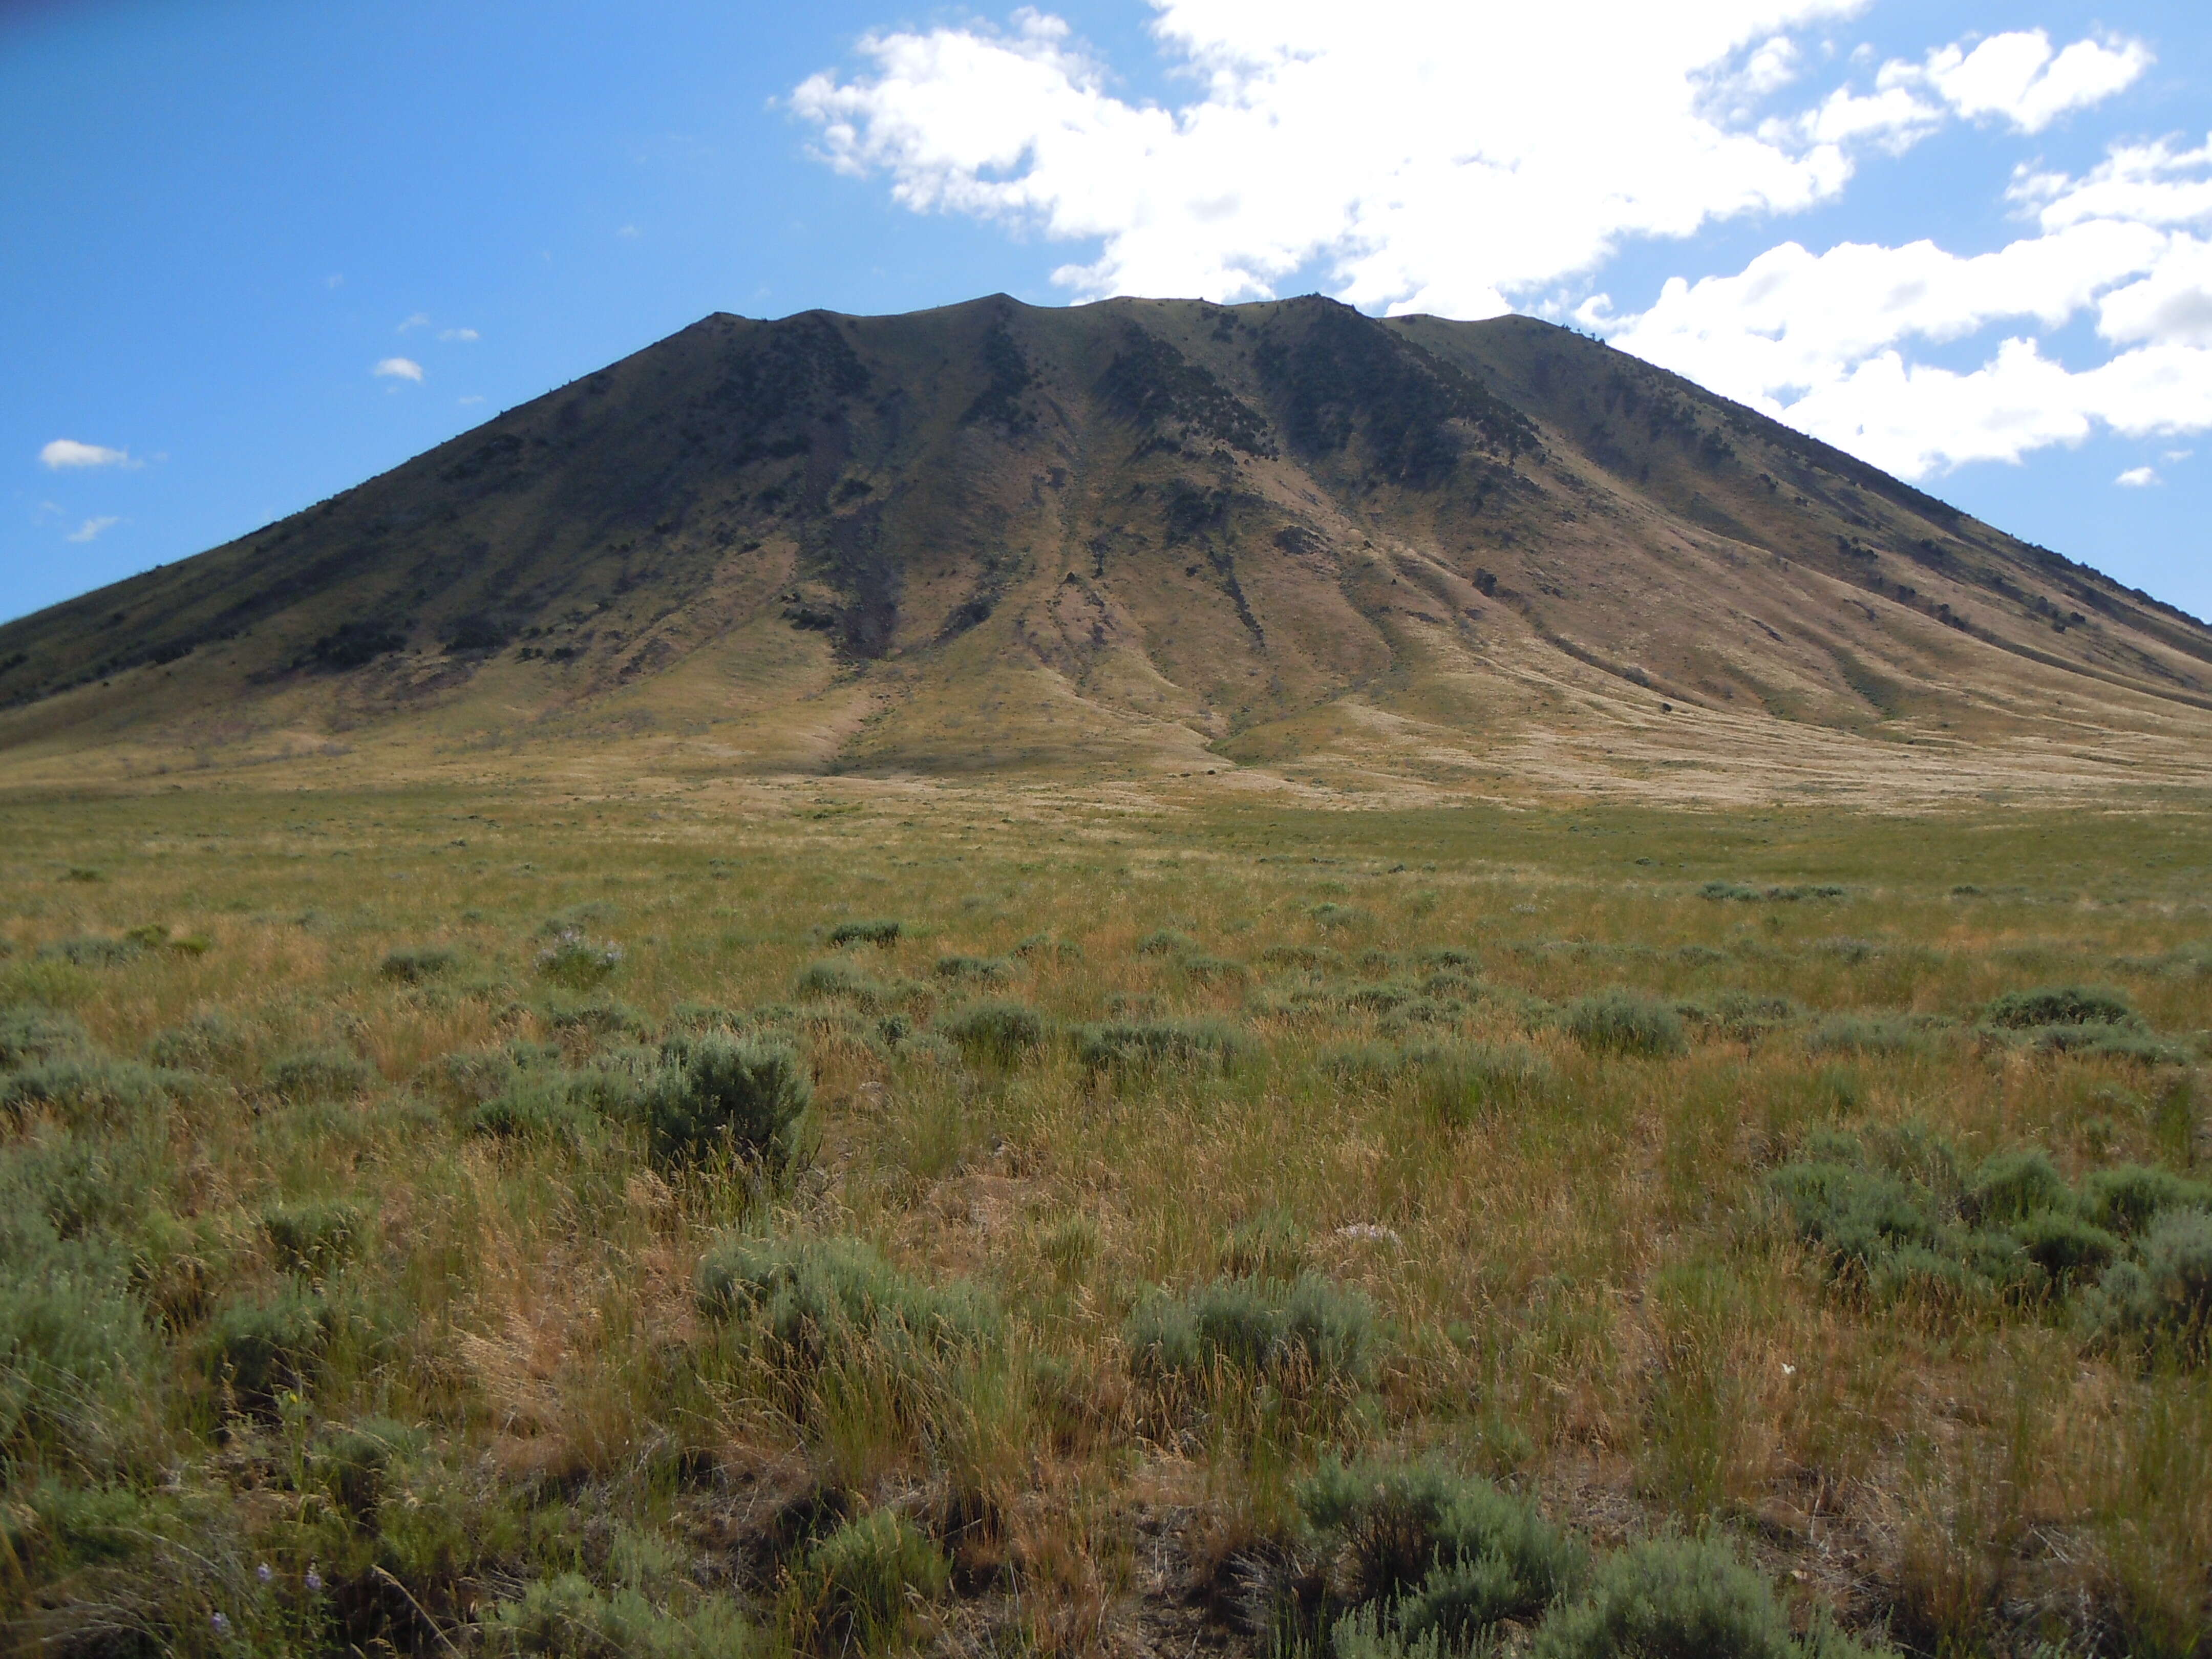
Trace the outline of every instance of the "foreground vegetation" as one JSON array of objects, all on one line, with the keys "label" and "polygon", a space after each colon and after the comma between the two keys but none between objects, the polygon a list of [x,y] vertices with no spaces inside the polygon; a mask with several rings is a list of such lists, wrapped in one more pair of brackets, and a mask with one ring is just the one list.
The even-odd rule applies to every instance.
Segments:
[{"label": "foreground vegetation", "polygon": [[1901,821],[1519,811],[1302,814],[1211,797],[1138,805],[1034,791],[918,793],[859,783],[623,805],[541,793],[168,796],[8,804],[0,936],[0,1601],[8,1644],[54,1653],[645,1653],[1218,1648],[1321,1656],[2203,1653],[2212,1643],[2211,848],[2194,812]]}]

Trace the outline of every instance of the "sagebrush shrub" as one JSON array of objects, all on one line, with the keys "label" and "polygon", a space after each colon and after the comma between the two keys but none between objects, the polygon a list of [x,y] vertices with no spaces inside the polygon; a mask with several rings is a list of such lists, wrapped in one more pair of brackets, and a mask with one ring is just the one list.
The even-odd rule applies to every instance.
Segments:
[{"label": "sagebrush shrub", "polygon": [[2010,1030],[2091,1024],[2141,1028],[2142,1019],[2124,992],[2104,987],[2062,986],[2008,993],[1996,998],[1983,1011],[1984,1024]]},{"label": "sagebrush shrub", "polygon": [[80,935],[53,940],[41,946],[37,954],[40,959],[63,961],[76,966],[90,967],[112,966],[129,962],[143,955],[146,947],[140,940],[132,938]]},{"label": "sagebrush shrub", "polygon": [[1172,1064],[1230,1071],[1249,1053],[1249,1039],[1224,1021],[1206,1019],[1158,1019],[1086,1024],[1077,1032],[1077,1056],[1086,1069],[1094,1073],[1140,1066]]},{"label": "sagebrush shrub", "polygon": [[368,1087],[374,1075],[366,1062],[352,1051],[332,1045],[291,1051],[271,1060],[264,1070],[265,1081],[272,1091],[288,1102],[299,1103],[338,1098],[358,1094]]},{"label": "sagebrush shrub", "polygon": [[1671,1006],[1655,998],[1618,987],[1570,1003],[1563,1016],[1566,1030],[1586,1047],[1596,1051],[1657,1057],[1680,1054],[1686,1047],[1682,1021]]},{"label": "sagebrush shrub", "polygon": [[230,1389],[240,1403],[252,1409],[268,1406],[281,1388],[304,1388],[314,1372],[328,1336],[328,1310],[319,1296],[289,1285],[267,1297],[234,1299],[215,1311],[203,1336],[202,1355],[212,1378]]},{"label": "sagebrush shrub", "polygon": [[0,1266],[0,1457],[13,1462],[42,1449],[90,1464],[106,1461],[113,1451],[117,1426],[135,1402],[143,1399],[156,1347],[139,1305],[91,1259],[56,1251],[42,1261],[28,1259],[24,1237],[5,1238],[3,1228],[0,1238],[9,1249]]},{"label": "sagebrush shrub", "polygon": [[786,1367],[804,1376],[825,1363],[856,1358],[865,1349],[894,1363],[918,1357],[939,1358],[999,1340],[1000,1318],[993,1304],[965,1280],[933,1284],[900,1272],[864,1241],[848,1238],[790,1239],[737,1237],[726,1239],[707,1252],[697,1273],[698,1301],[702,1312],[714,1320],[752,1319]]},{"label": "sagebrush shrub", "polygon": [[1000,1066],[1012,1066],[1045,1042],[1048,1030],[1042,1014],[1027,1004],[994,1000],[968,1006],[936,1022],[936,1031],[969,1060]]},{"label": "sagebrush shrub", "polygon": [[72,1128],[119,1127],[160,1111],[172,1101],[189,1097],[201,1083],[191,1074],[73,1052],[29,1065],[10,1073],[0,1074],[0,1112],[19,1117],[36,1109],[51,1112]]},{"label": "sagebrush shrub", "polygon": [[2190,1207],[2160,1213],[2140,1238],[2140,1259],[2117,1261],[2105,1273],[2086,1311],[2091,1326],[2106,1336],[2146,1345],[2168,1343],[2186,1358],[2200,1364],[2212,1351],[2212,1212]]},{"label": "sagebrush shrub", "polygon": [[897,942],[903,933],[903,924],[895,918],[848,920],[833,927],[827,936],[829,943],[835,947],[861,942],[886,947]]},{"label": "sagebrush shrub", "polygon": [[1587,1553],[1577,1540],[1546,1521],[1534,1505],[1478,1477],[1462,1476],[1437,1463],[1360,1462],[1348,1466],[1330,1459],[1293,1490],[1297,1503],[1329,1567],[1330,1591],[1341,1603],[1378,1606],[1386,1623],[1410,1638],[1436,1632],[1457,1649],[1503,1620],[1529,1618],[1580,1587],[1587,1572]]},{"label": "sagebrush shrub", "polygon": [[459,958],[451,949],[435,946],[418,946],[394,949],[383,958],[378,969],[379,976],[388,981],[407,984],[422,984],[447,974],[456,966]]},{"label": "sagebrush shrub", "polygon": [[2187,1208],[2212,1210],[2212,1183],[2189,1180],[2162,1169],[2122,1164],[2092,1171],[2082,1181],[2081,1194],[2084,1215],[2095,1224],[2123,1237],[2136,1234],[2164,1211]]},{"label": "sagebrush shrub", "polygon": [[252,1045],[252,1034],[243,1023],[220,1010],[205,1010],[196,1014],[182,1026],[167,1029],[157,1034],[149,1047],[149,1059],[157,1066],[181,1069],[205,1069],[215,1066],[239,1065],[249,1056]]},{"label": "sagebrush shrub", "polygon": [[1141,1375],[1203,1376],[1217,1365],[1273,1377],[1280,1384],[1364,1382],[1372,1376],[1379,1345],[1376,1310],[1368,1297],[1310,1273],[1289,1282],[1256,1278],[1220,1278],[1182,1297],[1157,1294],[1139,1303],[1125,1321],[1122,1334],[1134,1366]]},{"label": "sagebrush shrub", "polygon": [[2046,1152],[2036,1147],[1995,1154],[1979,1165],[1966,1189],[1965,1211],[1972,1220],[1991,1224],[2011,1224],[2046,1212],[2071,1212],[2075,1201],[2072,1191]]},{"label": "sagebrush shrub", "polygon": [[1763,1577],[1741,1563],[1727,1546],[1715,1540],[1662,1540],[1630,1546],[1600,1563],[1585,1596],[1554,1609],[1538,1630],[1531,1650],[1537,1659],[1870,1659],[1872,1651],[1820,1623],[1801,1639]]},{"label": "sagebrush shrub", "polygon": [[787,1134],[811,1101],[811,1083],[794,1051],[781,1043],[711,1035],[674,1037],[664,1046],[661,1068],[642,1091],[641,1111],[656,1149],[664,1158],[692,1158],[718,1144],[750,1157],[781,1156],[788,1150]]},{"label": "sagebrush shrub", "polygon": [[82,1048],[88,1042],[85,1028],[74,1017],[57,1012],[40,1006],[18,1004],[0,1010],[0,1069],[11,1069]]}]

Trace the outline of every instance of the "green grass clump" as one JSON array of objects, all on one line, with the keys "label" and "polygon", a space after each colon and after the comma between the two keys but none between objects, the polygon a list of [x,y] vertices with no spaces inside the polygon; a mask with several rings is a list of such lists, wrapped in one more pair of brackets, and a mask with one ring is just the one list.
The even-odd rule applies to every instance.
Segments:
[{"label": "green grass clump", "polygon": [[1171,928],[1160,928],[1148,933],[1138,940],[1135,949],[1139,955],[1151,957],[1169,957],[1183,955],[1197,950],[1197,941],[1187,934]]},{"label": "green grass clump", "polygon": [[830,929],[827,936],[828,942],[835,947],[862,943],[884,946],[895,945],[902,936],[904,925],[896,919],[879,918],[851,920],[838,923]]},{"label": "green grass clump", "polygon": [[263,1213],[261,1225],[281,1270],[316,1283],[346,1265],[359,1252],[366,1231],[365,1218],[357,1206],[335,1200],[278,1206]]},{"label": "green grass clump", "polygon": [[1598,1565],[1586,1595],[1554,1611],[1540,1627],[1530,1651],[1539,1659],[1860,1659],[1875,1653],[1822,1624],[1801,1638],[1765,1580],[1716,1539],[1653,1540],[1620,1550]]},{"label": "green grass clump", "polygon": [[1813,1054],[1836,1053],[1890,1055],[1931,1052],[1936,1043],[1936,1032],[1925,1023],[1909,1016],[1878,1013],[1832,1015],[1819,1021],[1805,1036],[1805,1048]]},{"label": "green grass clump", "polygon": [[2050,1027],[2097,1025],[2142,1028],[2142,1017],[2124,993],[2109,988],[2074,986],[2044,988],[2006,994],[1994,1000],[1983,1010],[1983,1023],[1995,1028],[2018,1030]]},{"label": "green grass clump", "polygon": [[969,1060],[1003,1066],[1012,1066],[1044,1044],[1048,1029],[1043,1015],[1026,1004],[1006,1000],[993,1000],[969,1005],[937,1020],[934,1029],[938,1034],[955,1046]]},{"label": "green grass clump", "polygon": [[1597,1052],[1659,1057],[1681,1054],[1687,1047],[1681,1018],[1670,1005],[1657,999],[1621,988],[1614,988],[1568,1004],[1561,1018],[1566,1030],[1587,1048]]},{"label": "green grass clump", "polygon": [[1459,1043],[1409,1051],[1407,1060],[1418,1073],[1422,1099],[1439,1121],[1461,1128],[1500,1113],[1523,1109],[1548,1097],[1557,1086],[1556,1071],[1548,1058],[1524,1043]]},{"label": "green grass clump", "polygon": [[1196,1018],[1105,1022],[1081,1026],[1076,1035],[1078,1060],[1090,1073],[1166,1066],[1231,1071],[1249,1054],[1251,1045],[1243,1034],[1227,1023],[1214,1019]]},{"label": "green grass clump", "polygon": [[386,955],[377,969],[379,976],[398,984],[422,984],[449,973],[459,963],[458,954],[447,948],[434,946],[411,946],[393,950]]},{"label": "green grass clump", "polygon": [[1139,1302],[1123,1324],[1123,1340],[1139,1374],[1156,1378],[1175,1375],[1200,1380],[1218,1366],[1271,1377],[1285,1385],[1364,1383],[1372,1376],[1380,1345],[1376,1312],[1369,1298],[1315,1273],[1288,1281],[1257,1277],[1218,1279],[1181,1297],[1158,1293]]},{"label": "green grass clump", "polygon": [[812,1085],[794,1050],[779,1042],[708,1035],[674,1037],[662,1048],[660,1067],[641,1092],[641,1110],[659,1155],[677,1161],[692,1160],[719,1146],[750,1158],[789,1156],[791,1132],[811,1101]]},{"label": "green grass clump", "polygon": [[620,969],[625,958],[622,947],[610,941],[594,941],[578,928],[563,928],[555,933],[552,942],[538,951],[533,963],[539,975],[572,990],[585,991],[601,986]]},{"label": "green grass clump", "polygon": [[845,1522],[809,1550],[792,1576],[784,1602],[786,1614],[800,1644],[830,1650],[877,1653],[895,1647],[913,1625],[915,1603],[932,1601],[945,1595],[950,1578],[950,1566],[936,1541],[896,1510],[878,1509]]},{"label": "green grass clump", "polygon": [[682,1615],[658,1605],[638,1590],[623,1586],[604,1594],[580,1573],[562,1572],[531,1583],[514,1598],[491,1603],[477,1625],[478,1644],[471,1648],[501,1659],[743,1659],[764,1645],[732,1606],[720,1598],[703,1599]]},{"label": "green grass clump", "polygon": [[327,1045],[291,1051],[271,1060],[265,1070],[265,1082],[271,1091],[286,1101],[297,1103],[346,1097],[361,1093],[371,1085],[376,1076],[366,1061],[349,1049]]}]

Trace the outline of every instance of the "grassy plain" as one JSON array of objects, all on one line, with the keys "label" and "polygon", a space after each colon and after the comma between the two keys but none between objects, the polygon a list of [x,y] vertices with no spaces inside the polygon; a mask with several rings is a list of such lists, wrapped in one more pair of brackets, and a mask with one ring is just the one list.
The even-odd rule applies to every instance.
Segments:
[{"label": "grassy plain", "polygon": [[[1823,1621],[1921,1653],[2203,1653],[2212,1638],[2212,1395],[2185,1232],[2211,1152],[2212,837],[2194,798],[2114,811],[1969,810],[1935,817],[1552,806],[1309,811],[1193,779],[1138,793],[811,781],[587,800],[538,786],[358,793],[210,788],[0,804],[0,1642],[85,1653],[1007,1651],[1632,1652],[1604,1598],[1683,1539],[1709,1598],[1770,1598],[1690,1652],[1842,1651]],[[769,1145],[666,1141],[653,1091],[709,1042],[794,1054],[811,1104]],[[1529,1591],[1531,1549],[1448,1545],[1435,1516],[1497,1507],[1565,1565]],[[2121,1002],[2007,1012],[2007,993],[2104,987]],[[1408,1611],[1455,1561],[1461,1613],[1425,1626]]]}]

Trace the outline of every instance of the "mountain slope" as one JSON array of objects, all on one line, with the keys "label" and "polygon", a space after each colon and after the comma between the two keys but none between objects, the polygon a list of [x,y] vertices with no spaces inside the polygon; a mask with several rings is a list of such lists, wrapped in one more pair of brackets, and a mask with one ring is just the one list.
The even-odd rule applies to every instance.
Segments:
[{"label": "mountain slope", "polygon": [[1960,767],[2002,754],[2029,775],[2122,760],[2144,775],[2197,778],[2212,727],[2212,629],[2090,570],[2014,540],[1856,461],[1590,340],[1527,319],[1375,320],[1319,297],[1244,306],[1127,300],[1047,310],[997,297],[900,318],[800,314],[773,324],[718,315],[255,535],[0,628],[0,765],[23,780],[90,766],[221,763],[342,746],[388,757],[647,741],[706,769],[903,771],[1328,763],[1441,781],[1561,767],[1637,779],[1680,768],[1709,781],[1755,766]]}]

